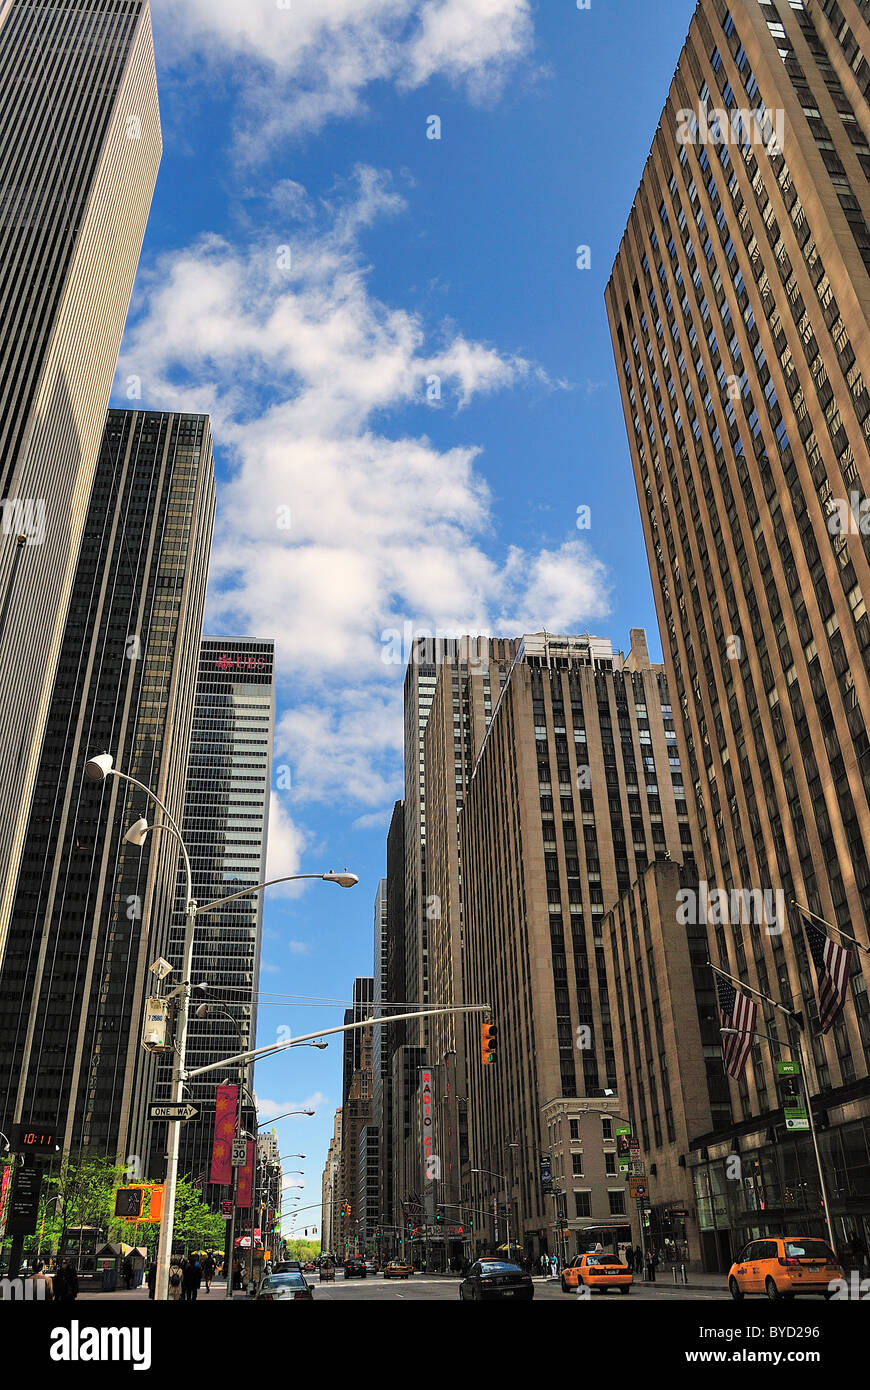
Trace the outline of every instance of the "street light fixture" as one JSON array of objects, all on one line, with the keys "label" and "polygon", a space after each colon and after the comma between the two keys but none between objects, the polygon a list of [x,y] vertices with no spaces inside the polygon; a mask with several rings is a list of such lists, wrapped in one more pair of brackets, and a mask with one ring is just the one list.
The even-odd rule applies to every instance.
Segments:
[{"label": "street light fixture", "polygon": [[[178,990],[177,1022],[173,1063],[172,1101],[182,1102],[187,1073],[187,1040],[191,973],[196,919],[199,914],[213,911],[231,901],[259,893],[276,883],[316,878],[345,887],[354,887],[359,878],[346,869],[342,873],[300,874],[284,875],[257,885],[249,885],[231,894],[201,906],[194,899],[190,858],[178,825],[163,801],[143,782],[114,768],[112,755],[105,752],[86,760],[84,770],[86,779],[98,784],[113,776],[139,789],[160,808],[165,820],[151,827],[141,816],[124,835],[128,843],[143,846],[150,830],[166,830],[176,838],[183,858],[186,884],[184,945],[181,973],[182,983]],[[164,1186],[163,1218],[161,1222],[155,1298],[161,1302],[167,1299],[178,1173],[180,1142],[180,1124],[169,1125],[167,1162]]]}]

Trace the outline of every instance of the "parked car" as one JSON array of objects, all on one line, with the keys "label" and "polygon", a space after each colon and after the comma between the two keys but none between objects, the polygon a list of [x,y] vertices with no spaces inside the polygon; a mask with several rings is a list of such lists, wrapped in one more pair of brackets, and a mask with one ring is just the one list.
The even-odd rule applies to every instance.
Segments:
[{"label": "parked car", "polygon": [[814,1294],[828,1298],[832,1297],[831,1282],[843,1278],[842,1268],[835,1254],[824,1240],[814,1237],[788,1236],[772,1236],[749,1242],[740,1253],[729,1271],[728,1286],[733,1299],[740,1301],[746,1294],[766,1294],[769,1299],[792,1298],[797,1295]]},{"label": "parked car", "polygon": [[384,1279],[393,1278],[401,1278],[406,1279],[414,1273],[414,1269],[413,1265],[406,1261],[400,1260],[394,1260],[385,1265],[383,1273]]},{"label": "parked car", "polygon": [[257,1301],[312,1300],[314,1289],[305,1279],[301,1272],[274,1273],[261,1277],[255,1296]]},{"label": "parked car", "polygon": [[516,1265],[494,1258],[476,1260],[459,1286],[459,1297],[463,1300],[492,1300],[505,1298],[530,1302],[534,1297],[534,1287],[531,1276],[525,1273]]},{"label": "parked car", "polygon": [[601,1253],[588,1252],[578,1256],[561,1272],[561,1287],[564,1292],[571,1292],[582,1286],[606,1292],[609,1288],[618,1288],[621,1293],[629,1294],[633,1281],[632,1269],[617,1256],[607,1252]]}]

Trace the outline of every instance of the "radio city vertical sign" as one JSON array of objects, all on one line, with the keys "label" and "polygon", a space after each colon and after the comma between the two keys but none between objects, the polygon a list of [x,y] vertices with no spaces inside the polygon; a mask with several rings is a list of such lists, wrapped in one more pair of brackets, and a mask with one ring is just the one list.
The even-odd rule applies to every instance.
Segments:
[{"label": "radio city vertical sign", "polygon": [[424,1195],[424,1218],[427,1223],[434,1222],[434,1206],[435,1192],[433,1179],[435,1175],[436,1167],[433,1140],[433,1071],[428,1068],[420,1068],[419,1073],[419,1085],[421,1101],[421,1125],[422,1165],[425,1176]]}]

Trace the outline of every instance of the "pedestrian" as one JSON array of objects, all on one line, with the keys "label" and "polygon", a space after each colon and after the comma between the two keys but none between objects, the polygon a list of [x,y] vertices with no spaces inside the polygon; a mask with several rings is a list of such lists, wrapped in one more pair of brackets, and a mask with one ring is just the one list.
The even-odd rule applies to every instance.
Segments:
[{"label": "pedestrian", "polygon": [[122,1263],[122,1272],[125,1289],[128,1290],[132,1289],[133,1279],[133,1263],[131,1257],[127,1254]]},{"label": "pedestrian", "polygon": [[857,1231],[853,1231],[850,1240],[850,1251],[853,1263],[859,1274],[859,1278],[863,1278],[864,1270],[864,1266],[867,1259],[867,1250],[866,1245],[863,1239]]},{"label": "pedestrian", "polygon": [[647,1279],[651,1282],[655,1282],[656,1274],[656,1267],[657,1259],[655,1249],[649,1246],[647,1254]]},{"label": "pedestrian", "polygon": [[200,1264],[196,1257],[192,1257],[183,1272],[182,1281],[183,1291],[182,1295],[185,1301],[196,1301],[202,1278],[202,1272]]},{"label": "pedestrian", "polygon": [[34,1265],[31,1281],[34,1287],[34,1297],[39,1301],[50,1301],[53,1297],[53,1277],[45,1272],[45,1267],[42,1261],[37,1261]]},{"label": "pedestrian", "polygon": [[557,1278],[559,1270],[559,1261],[557,1256],[554,1252],[550,1257],[551,1275],[553,1279]]},{"label": "pedestrian", "polygon": [[53,1279],[55,1301],[71,1302],[75,1300],[79,1292],[77,1275],[73,1261],[69,1258],[62,1260]]},{"label": "pedestrian", "polygon": [[238,1256],[233,1259],[232,1266],[232,1273],[233,1289],[237,1289],[241,1288],[241,1279],[242,1275],[241,1266],[241,1262]]},{"label": "pedestrian", "polygon": [[156,1260],[151,1260],[147,1268],[146,1275],[146,1282],[149,1292],[149,1299],[153,1301],[155,1297],[157,1274],[157,1265]]},{"label": "pedestrian", "polygon": [[207,1254],[202,1264],[202,1272],[206,1288],[206,1294],[210,1293],[211,1282],[215,1272],[215,1262],[211,1254]]},{"label": "pedestrian", "polygon": [[643,1267],[643,1253],[639,1243],[635,1248],[633,1253],[634,1267],[634,1273],[641,1274]]},{"label": "pedestrian", "polygon": [[182,1279],[183,1281],[182,1271],[179,1265],[175,1261],[170,1266],[168,1295],[170,1300],[175,1301],[179,1301],[182,1296],[183,1288]]}]

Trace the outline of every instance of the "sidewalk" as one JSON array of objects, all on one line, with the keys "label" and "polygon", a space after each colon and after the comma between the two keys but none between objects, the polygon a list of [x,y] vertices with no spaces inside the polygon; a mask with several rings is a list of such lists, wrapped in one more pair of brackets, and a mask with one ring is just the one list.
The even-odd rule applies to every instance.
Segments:
[{"label": "sidewalk", "polygon": [[[122,1288],[111,1292],[102,1292],[99,1288],[86,1286],[80,1290],[77,1302],[88,1301],[122,1300],[126,1301],[149,1302],[147,1286],[143,1284],[141,1287],[128,1290]],[[200,1288],[196,1302],[206,1303],[225,1302],[225,1282],[214,1280],[211,1287],[211,1292],[207,1294],[204,1283]],[[233,1300],[247,1300],[247,1296],[242,1290],[233,1293]]]}]

